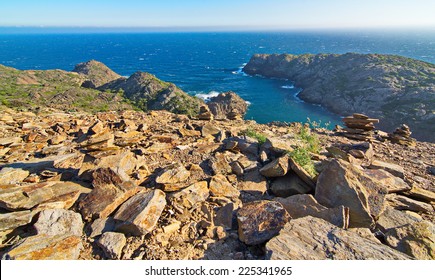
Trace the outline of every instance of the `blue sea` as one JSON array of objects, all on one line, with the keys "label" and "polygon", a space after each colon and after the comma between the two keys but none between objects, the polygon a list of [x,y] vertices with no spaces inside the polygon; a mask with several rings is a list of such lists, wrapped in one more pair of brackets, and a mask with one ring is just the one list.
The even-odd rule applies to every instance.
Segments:
[{"label": "blue sea", "polygon": [[273,121],[304,122],[309,118],[313,121],[334,124],[340,123],[340,116],[331,113],[319,106],[302,102],[296,95],[302,90],[293,86],[292,81],[263,78],[244,74],[241,69],[254,53],[288,53],[292,54],[315,53],[343,53],[347,52],[397,54],[429,62],[435,63],[435,32],[395,31],[383,32],[357,31],[337,32],[245,32],[231,33],[227,32],[205,33],[121,33],[45,34],[0,34],[0,64],[21,69],[55,69],[72,70],[75,64],[93,59],[100,61],[121,75],[128,76],[137,71],[144,71],[152,73],[162,80],[173,82],[189,94],[205,98],[216,95],[221,92],[233,90],[251,104],[245,119],[253,119],[260,123],[265,123]]}]

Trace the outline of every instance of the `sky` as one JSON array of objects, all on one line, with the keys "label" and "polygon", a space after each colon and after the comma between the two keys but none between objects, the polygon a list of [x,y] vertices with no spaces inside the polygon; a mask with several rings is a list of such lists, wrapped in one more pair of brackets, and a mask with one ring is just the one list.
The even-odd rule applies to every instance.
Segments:
[{"label": "sky", "polygon": [[0,0],[0,26],[5,27],[25,26],[40,27],[117,27],[126,28],[131,27],[195,29],[289,29],[368,28],[435,28],[435,0],[261,0],[133,0],[76,0],[72,1],[52,0]]}]

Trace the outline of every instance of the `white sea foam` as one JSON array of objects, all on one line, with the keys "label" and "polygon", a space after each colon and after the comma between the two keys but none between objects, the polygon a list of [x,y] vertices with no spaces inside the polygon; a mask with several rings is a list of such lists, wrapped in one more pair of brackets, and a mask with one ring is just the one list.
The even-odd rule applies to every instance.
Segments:
[{"label": "white sea foam", "polygon": [[211,98],[216,97],[220,94],[219,92],[215,91],[211,91],[208,93],[199,93],[195,95],[195,96],[204,100],[205,101],[209,101]]},{"label": "white sea foam", "polygon": [[294,85],[283,85],[285,86],[281,86],[281,88],[286,89],[294,89]]},{"label": "white sea foam", "polygon": [[145,59],[143,58],[139,58],[140,61],[143,61]]},{"label": "white sea foam", "polygon": [[248,76],[247,74],[243,72],[243,69],[245,65],[246,67],[247,63],[243,63],[236,71],[232,71],[232,74],[239,75]]}]

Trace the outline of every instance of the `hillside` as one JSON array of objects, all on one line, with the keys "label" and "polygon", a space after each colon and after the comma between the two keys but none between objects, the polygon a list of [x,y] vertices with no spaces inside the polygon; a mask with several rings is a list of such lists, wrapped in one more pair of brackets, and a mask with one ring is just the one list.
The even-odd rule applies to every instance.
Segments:
[{"label": "hillside", "polygon": [[103,63],[92,60],[77,65],[72,72],[60,70],[27,70],[23,71],[0,65],[0,104],[13,108],[31,109],[35,110],[46,107],[68,110],[79,110],[87,112],[96,112],[112,110],[120,110],[137,108],[143,110],[157,110],[164,109],[176,113],[197,114],[202,101],[187,94],[173,84],[162,81],[151,74],[138,71],[128,78],[122,77],[114,72]]},{"label": "hillside", "polygon": [[303,88],[298,97],[310,103],[320,104],[338,115],[346,116],[356,112],[360,112],[381,119],[379,128],[390,132],[403,123],[409,124],[417,139],[435,142],[435,65],[429,63],[395,55],[365,54],[348,53],[343,55],[331,54],[304,55],[276,54],[258,54],[253,56],[247,65],[243,69],[247,74],[286,79],[293,81],[297,87]]}]

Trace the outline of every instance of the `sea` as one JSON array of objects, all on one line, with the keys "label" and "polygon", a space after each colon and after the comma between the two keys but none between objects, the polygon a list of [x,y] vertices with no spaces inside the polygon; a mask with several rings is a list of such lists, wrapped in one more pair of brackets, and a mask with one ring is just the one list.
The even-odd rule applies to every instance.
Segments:
[{"label": "sea", "polygon": [[318,105],[306,103],[298,98],[298,94],[302,89],[295,87],[293,81],[267,78],[245,74],[242,69],[254,53],[280,53],[299,54],[336,53],[340,54],[349,52],[366,53],[395,54],[435,63],[435,30],[417,31],[324,31],[262,32],[192,32],[98,33],[78,32],[65,34],[58,33],[0,34],[0,64],[20,69],[36,69],[40,70],[53,69],[72,70],[77,63],[94,59],[102,62],[121,75],[128,76],[137,71],[144,71],[152,73],[160,79],[174,83],[187,93],[206,99],[227,91],[234,91],[249,103],[249,108],[245,119],[251,119],[261,123],[276,121],[287,122],[316,122],[328,128],[340,123],[341,116],[332,113]]}]

